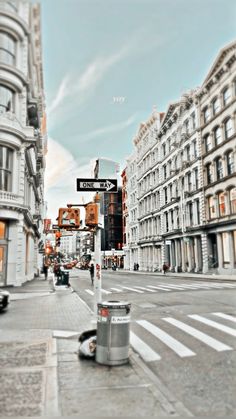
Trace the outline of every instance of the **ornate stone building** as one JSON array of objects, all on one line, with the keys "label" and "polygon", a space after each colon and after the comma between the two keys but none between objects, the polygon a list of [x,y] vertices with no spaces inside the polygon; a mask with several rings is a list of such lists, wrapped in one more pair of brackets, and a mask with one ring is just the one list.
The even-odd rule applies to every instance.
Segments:
[{"label": "ornate stone building", "polygon": [[[204,272],[235,274],[236,270],[236,41],[221,50],[201,87],[186,93],[175,103],[170,104],[165,115],[154,112],[148,121],[140,125],[139,131],[134,140],[135,151],[133,159],[137,161],[138,187],[137,191],[138,211],[138,262],[142,271],[161,271],[163,264],[167,263],[173,272]],[[135,190],[128,187],[128,211],[130,220],[132,211],[130,195]],[[128,186],[131,182],[130,168],[132,164],[127,164]]]},{"label": "ornate stone building", "polygon": [[41,37],[40,26],[40,8],[38,4],[31,4],[25,0],[14,1],[0,0],[0,7],[0,285],[12,285],[19,286],[24,282],[33,278],[38,273],[41,262],[39,253],[40,237],[43,228],[42,223],[44,208],[44,187],[43,183],[45,166],[46,138],[44,93],[42,67]]}]

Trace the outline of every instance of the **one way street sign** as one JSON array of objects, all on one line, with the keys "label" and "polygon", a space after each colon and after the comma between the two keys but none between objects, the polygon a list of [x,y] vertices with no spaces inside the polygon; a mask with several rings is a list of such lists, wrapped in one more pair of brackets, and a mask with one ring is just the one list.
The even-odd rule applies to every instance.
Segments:
[{"label": "one way street sign", "polygon": [[77,191],[91,191],[96,192],[94,191],[107,192],[117,192],[117,180],[115,179],[93,179],[89,178],[83,179],[85,178],[77,178]]}]

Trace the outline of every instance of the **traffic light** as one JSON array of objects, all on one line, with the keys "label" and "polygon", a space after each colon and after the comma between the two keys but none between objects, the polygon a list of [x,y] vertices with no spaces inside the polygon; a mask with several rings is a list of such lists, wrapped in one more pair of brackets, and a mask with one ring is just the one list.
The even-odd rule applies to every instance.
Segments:
[{"label": "traffic light", "polygon": [[55,233],[56,241],[55,239],[56,245],[56,247],[60,247],[60,242],[61,234],[59,231]]},{"label": "traffic light", "polygon": [[98,225],[98,205],[95,203],[90,203],[85,206],[85,225],[91,227]]},{"label": "traffic light", "polygon": [[53,253],[53,248],[50,242],[48,242],[50,241],[46,242],[45,247],[45,253],[48,255],[52,253]]},{"label": "traffic light", "polygon": [[67,227],[80,227],[80,210],[76,208],[71,208],[59,208],[58,222],[58,226],[66,228]]}]

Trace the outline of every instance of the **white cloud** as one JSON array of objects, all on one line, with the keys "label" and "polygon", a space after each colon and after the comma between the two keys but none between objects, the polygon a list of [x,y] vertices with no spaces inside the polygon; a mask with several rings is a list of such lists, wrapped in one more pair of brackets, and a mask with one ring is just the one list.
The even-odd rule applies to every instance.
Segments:
[{"label": "white cloud", "polygon": [[56,96],[53,100],[51,104],[48,109],[48,115],[50,114],[61,105],[64,99],[68,96],[70,91],[69,86],[69,75],[66,75],[63,79],[58,89]]},{"label": "white cloud", "polygon": [[45,184],[46,200],[48,203],[48,218],[55,220],[58,214],[58,208],[66,206],[69,203],[88,203],[92,198],[92,194],[87,193],[83,194],[76,192],[76,179],[82,177],[80,178],[92,177],[92,166],[90,161],[87,165],[82,165],[74,159],[73,155],[64,147],[56,141],[50,138],[48,142],[48,151],[46,159]]},{"label": "white cloud", "polygon": [[136,118],[136,114],[134,114],[125,121],[115,124],[106,126],[87,133],[82,136],[80,142],[89,140],[95,138],[104,134],[121,131],[122,130],[127,127],[131,125],[135,122]]}]

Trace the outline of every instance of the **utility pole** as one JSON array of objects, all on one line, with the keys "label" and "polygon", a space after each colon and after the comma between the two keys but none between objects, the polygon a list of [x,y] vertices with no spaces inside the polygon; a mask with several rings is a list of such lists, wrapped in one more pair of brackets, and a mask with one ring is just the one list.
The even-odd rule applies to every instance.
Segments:
[{"label": "utility pole", "polygon": [[[94,287],[95,294],[94,305],[94,313],[96,316],[97,310],[97,304],[102,302],[101,291],[102,286],[101,284],[102,280],[101,265],[101,227],[98,221],[98,224],[95,231],[94,237],[95,241],[94,246],[95,270]],[[98,193],[96,193],[95,200],[97,207],[98,219],[100,215],[100,198]]]}]

